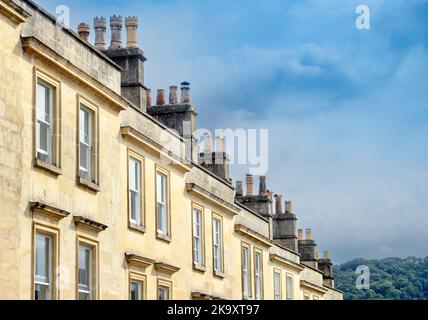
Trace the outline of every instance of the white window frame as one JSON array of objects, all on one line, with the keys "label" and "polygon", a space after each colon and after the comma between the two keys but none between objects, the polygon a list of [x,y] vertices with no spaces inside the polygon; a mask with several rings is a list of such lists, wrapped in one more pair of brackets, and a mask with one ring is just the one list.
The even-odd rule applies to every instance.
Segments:
[{"label": "white window frame", "polygon": [[218,218],[214,217],[213,218],[213,268],[215,272],[223,272],[223,262],[222,251],[223,245],[222,243],[223,241],[222,236],[223,238],[222,231],[222,220]]},{"label": "white window frame", "polygon": [[[36,86],[36,154],[37,158],[52,165],[54,156],[53,155],[55,143],[54,138],[54,114],[56,110],[54,105],[55,101],[55,92],[56,88],[52,85],[41,79],[37,79]],[[48,120],[39,118],[39,110],[41,109],[39,91],[40,86],[48,93],[48,101],[45,100],[42,112],[45,114],[46,108],[46,103],[48,103],[48,111],[49,115]],[[41,149],[41,129],[42,125],[46,126],[47,150]],[[39,154],[43,155],[47,157],[47,159],[42,159]],[[46,92],[45,95],[46,98]]]},{"label": "white window frame", "polygon": [[293,300],[294,298],[294,290],[293,285],[294,279],[293,281],[293,276],[289,274],[286,274],[286,300]]},{"label": "white window frame", "polygon": [[[36,290],[36,286],[43,286],[48,288],[48,294],[45,300],[51,300],[53,297],[53,267],[54,269],[53,262],[53,245],[54,237],[51,235],[43,232],[37,231],[35,236],[34,259],[34,284],[35,286],[34,291],[35,294]],[[49,239],[48,248],[48,257],[47,261],[48,265],[44,268],[48,268],[48,272],[47,276],[48,278],[44,281],[39,279],[37,273],[37,244],[39,236]]]},{"label": "white window frame", "polygon": [[[78,260],[78,297],[79,299],[81,293],[89,296],[87,300],[93,300],[94,298],[94,289],[93,291],[94,283],[94,279],[93,275],[94,275],[93,269],[94,259],[94,247],[88,244],[84,243],[79,243]],[[87,249],[89,252],[89,267],[88,265],[89,270],[87,270],[88,276],[88,285],[80,283],[80,270],[81,248]]]},{"label": "white window frame", "polygon": [[[169,218],[169,175],[163,171],[156,169],[156,207],[157,223],[156,221],[157,227],[157,234],[161,236],[166,237],[170,236]],[[162,186],[162,177],[164,182]]]},{"label": "white window frame", "polygon": [[[142,225],[142,180],[142,161],[131,155],[129,155],[129,175],[128,177],[129,181],[128,185],[129,193],[129,218],[131,223],[138,225]],[[136,198],[136,203],[138,206],[135,213],[134,212],[135,217],[133,217],[132,207],[133,193]],[[134,168],[134,172],[135,176],[134,176],[136,188],[131,187],[131,175],[132,171],[131,169],[132,165]]]},{"label": "white window frame", "polygon": [[281,281],[282,283],[281,276],[281,272],[278,270],[274,270],[274,300],[281,300]]},{"label": "white window frame", "polygon": [[251,274],[250,247],[246,245],[241,246],[242,264],[242,286],[243,294],[244,298],[248,298],[251,297]]},{"label": "white window frame", "polygon": [[193,207],[193,261],[194,265],[197,265],[202,266],[203,264],[203,212],[200,208]]},{"label": "white window frame", "polygon": [[[144,291],[143,285],[144,285],[142,281],[134,279],[131,279],[130,287],[131,285],[130,292],[130,300],[134,300],[138,301],[139,300],[143,300],[143,289]],[[133,285],[136,284],[137,286],[137,294],[136,299],[132,299],[132,295]]]},{"label": "white window frame", "polygon": [[254,254],[254,272],[255,292],[255,299],[260,301],[263,297],[263,263],[262,252],[255,249]]},{"label": "white window frame", "polygon": [[[94,140],[94,119],[95,115],[93,110],[85,105],[86,104],[81,103],[79,109],[79,173],[81,178],[90,182],[94,180],[93,172],[94,164],[93,154]],[[85,132],[82,132],[82,124],[84,128],[84,121],[85,117],[81,113],[88,115],[88,131],[87,135],[88,139],[88,143],[84,140]],[[87,149],[86,158],[87,166],[88,168],[83,167],[81,161],[83,149],[82,146],[83,144]]]}]

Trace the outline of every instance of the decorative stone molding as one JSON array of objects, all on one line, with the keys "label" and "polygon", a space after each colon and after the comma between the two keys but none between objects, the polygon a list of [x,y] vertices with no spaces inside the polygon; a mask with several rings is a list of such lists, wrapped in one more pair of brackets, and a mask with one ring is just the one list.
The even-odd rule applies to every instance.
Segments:
[{"label": "decorative stone molding", "polygon": [[134,266],[142,268],[144,268],[144,269],[151,265],[155,263],[155,260],[141,256],[131,253],[125,253],[125,256],[128,264]]},{"label": "decorative stone molding", "polygon": [[14,23],[20,24],[26,21],[28,14],[21,8],[20,8],[15,4],[11,1],[4,0],[0,0],[0,12],[11,19]]},{"label": "decorative stone molding", "polygon": [[318,285],[317,285],[305,280],[301,280],[300,282],[300,286],[303,288],[307,288],[315,291],[323,295],[327,292],[328,292],[328,289],[325,288]]},{"label": "decorative stone molding", "polygon": [[165,273],[171,275],[179,271],[180,269],[179,267],[173,266],[160,261],[155,261],[154,264],[154,266],[157,271]]},{"label": "decorative stone molding", "polygon": [[38,214],[53,220],[58,221],[70,215],[70,213],[64,210],[45,204],[41,202],[30,202],[30,207],[33,214]]},{"label": "decorative stone molding", "polygon": [[190,182],[186,184],[186,190],[189,192],[193,193],[214,205],[222,209],[220,211],[230,214],[234,216],[239,214],[240,210],[238,207],[225,201],[207,190],[194,183]]},{"label": "decorative stone molding", "polygon": [[192,292],[191,295],[191,299],[194,300],[225,300],[225,299],[218,297],[203,293],[199,292]]},{"label": "decorative stone molding", "polygon": [[299,264],[280,256],[276,254],[270,254],[270,260],[277,263],[282,264],[295,270],[299,272],[303,271],[305,268],[305,267]]},{"label": "decorative stone molding", "polygon": [[81,216],[74,216],[74,221],[77,227],[80,227],[98,233],[107,229],[107,226],[105,225],[85,217]]},{"label": "decorative stone molding", "polygon": [[185,172],[189,172],[191,169],[191,164],[187,161],[175,155],[170,152],[167,154],[161,145],[153,141],[149,138],[145,136],[132,127],[127,126],[125,127],[121,127],[121,133],[124,138],[137,145],[143,148],[143,149],[159,158],[162,157],[170,161],[169,165],[175,168],[180,171]]},{"label": "decorative stone molding", "polygon": [[268,238],[245,226],[241,224],[236,224],[235,227],[235,232],[251,239],[254,241],[258,242],[268,247],[272,247],[273,245],[272,241]]}]

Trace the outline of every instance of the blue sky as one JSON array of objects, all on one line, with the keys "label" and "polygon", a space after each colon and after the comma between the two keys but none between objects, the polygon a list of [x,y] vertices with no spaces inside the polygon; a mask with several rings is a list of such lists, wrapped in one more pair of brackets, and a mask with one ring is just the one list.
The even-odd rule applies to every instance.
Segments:
[{"label": "blue sky", "polygon": [[[146,66],[146,86],[161,89],[188,79],[192,84],[192,99],[199,113],[198,126],[208,128],[269,128],[269,162],[268,187],[293,201],[300,228],[312,227],[320,250],[329,249],[334,260],[340,262],[354,257],[423,256],[428,255],[428,152],[427,148],[428,132],[428,0],[268,0],[143,0],[111,1],[85,0],[39,0],[51,13],[62,3],[70,7],[73,28],[80,22],[92,22],[94,16],[137,15],[141,22],[139,33],[140,44],[148,59]],[[371,29],[363,31],[355,29],[355,8],[360,4],[366,4],[371,10]],[[245,167],[234,167],[234,179],[244,175]]]}]

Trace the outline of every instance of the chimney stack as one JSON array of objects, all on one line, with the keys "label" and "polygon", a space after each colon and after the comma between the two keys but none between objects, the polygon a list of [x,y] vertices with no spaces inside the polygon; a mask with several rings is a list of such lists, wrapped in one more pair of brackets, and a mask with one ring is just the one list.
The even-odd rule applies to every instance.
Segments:
[{"label": "chimney stack", "polygon": [[281,214],[283,213],[282,206],[282,195],[275,195],[275,213],[277,214]]},{"label": "chimney stack", "polygon": [[111,37],[111,42],[109,50],[110,49],[117,49],[122,48],[122,34],[123,20],[121,16],[120,15],[118,16],[114,15],[110,17]]},{"label": "chimney stack", "polygon": [[298,240],[303,240],[303,229],[298,229]]},{"label": "chimney stack", "polygon": [[306,240],[312,240],[312,230],[310,229],[306,229]]},{"label": "chimney stack", "polygon": [[83,41],[88,42],[88,40],[90,32],[90,28],[89,24],[85,23],[80,23],[78,26],[78,33],[80,37]]},{"label": "chimney stack", "polygon": [[294,212],[292,210],[292,202],[290,201],[285,201],[285,213],[290,213]]},{"label": "chimney stack", "polygon": [[157,94],[156,105],[159,106],[164,106],[165,104],[165,94],[164,89],[159,89],[157,90]]},{"label": "chimney stack", "polygon": [[184,104],[190,104],[190,83],[185,81],[181,83],[181,103]]},{"label": "chimney stack", "polygon": [[94,18],[95,39],[95,47],[99,50],[105,50],[106,48],[106,18],[102,17],[99,18],[97,17]]},{"label": "chimney stack", "polygon": [[169,103],[170,105],[174,105],[178,104],[177,87],[178,86],[170,86],[169,97]]},{"label": "chimney stack", "polygon": [[240,197],[244,195],[243,189],[243,185],[242,181],[236,181],[236,190],[235,195],[236,197]]},{"label": "chimney stack", "polygon": [[146,89],[146,106],[147,108],[151,106],[152,106],[152,100],[151,89]]},{"label": "chimney stack", "polygon": [[138,43],[137,39],[138,19],[136,16],[130,16],[125,18],[125,24],[127,35],[127,43],[126,47],[129,48],[133,48],[137,47]]},{"label": "chimney stack", "polygon": [[225,152],[224,142],[224,140],[225,142],[224,137],[217,136],[216,139],[216,152],[221,153]]},{"label": "chimney stack", "polygon": [[253,196],[253,176],[251,174],[247,174],[246,177],[247,194],[247,196]]},{"label": "chimney stack", "polygon": [[262,196],[266,196],[268,195],[266,185],[266,176],[260,176],[259,179],[259,195]]}]

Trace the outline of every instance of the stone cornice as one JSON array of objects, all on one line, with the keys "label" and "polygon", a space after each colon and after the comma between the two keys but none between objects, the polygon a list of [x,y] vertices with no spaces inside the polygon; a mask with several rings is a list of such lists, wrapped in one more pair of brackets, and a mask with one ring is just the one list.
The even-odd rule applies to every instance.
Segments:
[{"label": "stone cornice", "polygon": [[272,241],[268,238],[245,226],[241,224],[236,224],[235,227],[235,232],[249,238],[262,244],[267,247],[269,247],[273,246],[273,245]]},{"label": "stone cornice", "polygon": [[192,182],[188,182],[187,184],[186,182],[186,190],[202,198],[216,206],[220,207],[223,211],[224,212],[232,215],[236,215],[239,214],[240,210],[238,207],[225,201],[209,191]]},{"label": "stone cornice", "polygon": [[112,108],[119,112],[123,110],[126,110],[129,104],[124,98],[109,88],[105,86],[77,67],[33,36],[21,37],[22,46],[25,51],[31,53],[53,65],[60,69],[69,76],[78,81],[81,82],[93,90],[94,93],[110,102]]},{"label": "stone cornice", "polygon": [[96,233],[98,233],[107,229],[107,226],[105,225],[88,218],[81,216],[74,216],[74,221],[77,227],[81,227],[82,228],[87,229]]},{"label": "stone cornice", "polygon": [[33,214],[38,214],[45,217],[58,221],[70,215],[70,213],[64,210],[45,204],[41,202],[30,202],[30,207]]},{"label": "stone cornice", "polygon": [[121,133],[123,137],[127,139],[131,142],[141,147],[148,152],[156,156],[156,157],[164,159],[169,162],[169,165],[175,168],[180,171],[185,172],[189,172],[191,169],[191,164],[187,161],[171,153],[171,152],[167,153],[160,144],[158,144],[135,129],[129,126],[124,126],[126,127],[121,127]]},{"label": "stone cornice", "polygon": [[131,253],[125,253],[125,256],[128,264],[134,266],[144,268],[146,268],[151,265],[154,264],[155,260],[141,256]]},{"label": "stone cornice", "polygon": [[329,290],[325,288],[318,285],[317,285],[305,280],[301,280],[300,282],[300,286],[303,288],[307,288],[318,292],[319,293],[324,294]]},{"label": "stone cornice", "polygon": [[165,273],[171,275],[179,271],[180,269],[180,268],[160,261],[155,261],[154,264],[154,266],[157,271]]},{"label": "stone cornice", "polygon": [[276,254],[270,254],[270,260],[284,265],[299,272],[303,271],[305,268],[305,267],[299,264],[280,256]]},{"label": "stone cornice", "polygon": [[26,21],[26,17],[28,14],[22,9],[17,7],[12,1],[0,0],[0,12],[6,16],[15,23],[20,24]]}]

